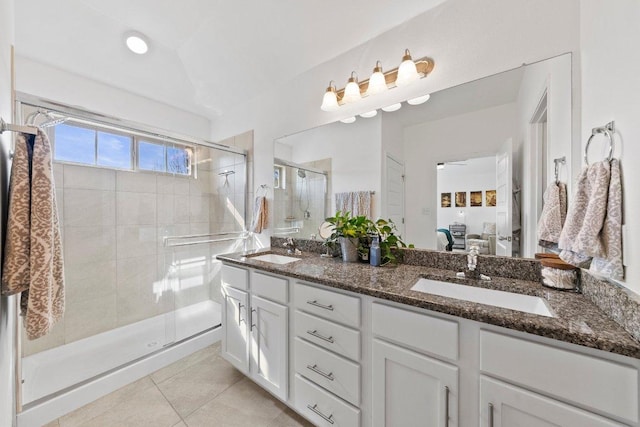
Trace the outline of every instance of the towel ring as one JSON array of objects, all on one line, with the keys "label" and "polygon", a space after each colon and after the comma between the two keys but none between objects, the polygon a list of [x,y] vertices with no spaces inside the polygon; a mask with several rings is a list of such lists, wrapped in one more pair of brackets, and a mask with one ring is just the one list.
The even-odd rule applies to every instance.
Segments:
[{"label": "towel ring", "polygon": [[592,128],[592,134],[589,138],[585,147],[585,152],[584,159],[586,165],[589,165],[588,158],[588,151],[590,144],[596,135],[600,134],[604,134],[609,140],[609,147],[607,160],[612,161],[614,143],[613,138],[613,134],[615,130],[614,122],[613,121],[602,127]]}]

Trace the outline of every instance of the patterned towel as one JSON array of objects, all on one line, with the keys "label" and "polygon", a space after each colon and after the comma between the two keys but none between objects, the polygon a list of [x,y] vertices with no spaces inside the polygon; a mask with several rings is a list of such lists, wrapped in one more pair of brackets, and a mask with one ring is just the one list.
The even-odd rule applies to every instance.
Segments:
[{"label": "patterned towel", "polygon": [[567,191],[565,183],[556,184],[554,181],[545,191],[543,209],[537,226],[539,245],[546,248],[557,249],[560,236],[566,218],[567,208]]},{"label": "patterned towel", "polygon": [[253,220],[251,227],[251,231],[255,233],[262,233],[263,229],[267,228],[268,222],[268,210],[266,197],[262,196],[255,197],[254,205]]},{"label": "patterned towel", "polygon": [[21,300],[28,339],[35,339],[46,335],[52,327],[64,314],[64,277],[61,240],[52,168],[51,147],[45,133],[39,130],[37,136],[19,135],[17,138],[11,173],[7,235],[5,246],[5,256],[2,274],[2,294],[10,295],[22,292]]},{"label": "patterned towel", "polygon": [[568,263],[585,268],[591,264],[593,271],[618,279],[623,278],[622,255],[622,192],[620,172],[620,163],[616,158],[611,161],[604,161],[595,163],[584,168],[578,180],[576,193],[569,212],[559,240],[560,258]]},{"label": "patterned towel", "polygon": [[358,191],[354,192],[335,193],[336,211],[349,212],[354,216],[363,216],[370,217],[372,212],[372,191]]}]

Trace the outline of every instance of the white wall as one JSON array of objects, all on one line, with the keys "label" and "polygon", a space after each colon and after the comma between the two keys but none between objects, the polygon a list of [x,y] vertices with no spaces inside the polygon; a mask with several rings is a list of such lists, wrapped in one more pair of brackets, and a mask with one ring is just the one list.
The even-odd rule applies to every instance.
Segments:
[{"label": "white wall", "polygon": [[[486,190],[496,190],[496,163],[495,156],[486,157],[470,159],[457,163],[467,163],[463,165],[447,165],[442,169],[437,169],[437,191],[436,195],[437,203],[437,228],[446,228],[455,222],[465,223],[467,234],[482,234],[484,222],[496,223],[496,207],[486,207],[486,199],[485,194]],[[470,201],[470,191],[482,191],[482,206],[472,207]],[[466,192],[466,207],[455,207],[455,192]],[[442,193],[451,193],[451,207],[441,207],[440,198]],[[458,215],[463,211],[464,217]]]},{"label": "white wall", "polygon": [[522,239],[522,257],[533,257],[537,247],[536,226],[542,207],[542,195],[545,189],[540,186],[539,174],[543,167],[538,161],[538,157],[530,123],[544,93],[547,92],[547,119],[548,151],[546,160],[547,182],[552,182],[554,178],[553,158],[566,157],[566,164],[559,169],[559,180],[567,184],[568,194],[572,194],[572,184],[574,173],[572,166],[572,122],[571,118],[572,102],[571,55],[563,55],[550,60],[528,66],[523,75],[517,102],[518,129],[513,143],[520,155],[518,159],[522,166],[518,182],[521,187],[522,207],[521,211]]},{"label": "white wall", "polygon": [[[380,180],[381,158],[381,118],[377,116],[366,120],[362,119],[351,124],[337,123],[309,130],[301,134],[290,135],[286,139],[291,148],[291,161],[300,164],[327,158],[332,158],[331,183],[332,193],[356,191],[376,191],[373,200],[373,218],[380,216],[380,201],[381,184]],[[329,213],[335,213],[335,198],[332,197]]]},{"label": "white wall", "polygon": [[[640,180],[640,170],[637,166],[637,161],[640,157],[640,102],[638,97],[640,93],[640,40],[640,3],[636,0],[618,0],[611,2],[604,2],[597,0],[582,0],[580,14],[581,22],[582,116],[582,152],[593,127],[601,126],[614,119],[616,126],[616,144],[615,157],[621,158],[623,179],[623,190],[624,220],[627,229],[624,238],[625,249],[624,258],[627,265],[625,285],[640,294],[640,223],[637,219],[640,211],[640,192],[637,187]],[[602,155],[602,144],[597,148],[595,140],[590,151],[590,159],[595,159]]]},{"label": "white wall", "polygon": [[494,155],[506,139],[513,137],[516,131],[516,105],[512,103],[421,124],[406,128],[404,132],[404,153],[412,152],[411,156],[405,158],[406,190],[406,239],[421,248],[436,248],[437,208],[440,202],[437,187],[436,163]]},{"label": "white wall", "polygon": [[16,61],[16,90],[43,98],[82,108],[88,110],[170,131],[170,132],[210,140],[210,122],[207,118],[119,89],[109,86],[86,77],[73,74],[24,57],[17,56]]}]

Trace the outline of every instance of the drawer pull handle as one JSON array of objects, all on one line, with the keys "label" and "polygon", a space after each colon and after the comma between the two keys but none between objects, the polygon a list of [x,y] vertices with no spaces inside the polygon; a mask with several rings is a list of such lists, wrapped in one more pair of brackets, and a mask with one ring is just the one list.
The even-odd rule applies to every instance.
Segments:
[{"label": "drawer pull handle", "polygon": [[445,386],[445,427],[449,427],[449,398],[450,390],[448,386]]},{"label": "drawer pull handle", "polygon": [[317,408],[317,404],[314,404],[312,407],[309,403],[306,407],[310,410],[315,413],[326,421],[330,423],[330,424],[334,424],[334,422],[332,418],[334,414],[327,416],[324,414],[318,409]]},{"label": "drawer pull handle", "polygon": [[321,370],[314,364],[315,365],[307,365],[307,369],[308,369],[326,378],[331,381],[334,381],[335,377],[334,377],[332,372],[328,373],[328,374],[325,372]]},{"label": "drawer pull handle", "polygon": [[317,332],[317,330],[308,330],[307,333],[308,334],[332,344],[334,343],[334,340],[332,336],[327,337],[322,335]]},{"label": "drawer pull handle", "polygon": [[244,321],[241,317],[241,308],[245,306],[239,302],[238,303],[238,325],[239,325]]},{"label": "drawer pull handle", "polygon": [[493,427],[494,425],[494,413],[493,408],[494,410],[494,405],[491,403],[489,403],[488,406],[488,411],[489,409],[488,416],[489,427]]},{"label": "drawer pull handle", "polygon": [[253,323],[253,313],[257,313],[256,309],[251,308],[250,318],[251,326],[251,331],[253,331],[253,328],[257,325]]},{"label": "drawer pull handle", "polygon": [[307,301],[307,305],[308,304],[321,308],[331,311],[335,310],[334,309],[333,305],[325,305],[317,302],[317,300],[312,300],[314,301]]}]

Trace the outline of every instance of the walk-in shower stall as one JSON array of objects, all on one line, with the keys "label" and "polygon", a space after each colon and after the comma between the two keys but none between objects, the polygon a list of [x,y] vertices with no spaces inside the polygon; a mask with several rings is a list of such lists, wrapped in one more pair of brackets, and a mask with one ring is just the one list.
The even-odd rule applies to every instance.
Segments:
[{"label": "walk-in shower stall", "polygon": [[319,226],[327,216],[326,208],[329,204],[327,199],[328,191],[328,180],[330,167],[322,168],[323,164],[315,165],[302,165],[279,159],[275,159],[274,168],[274,219],[275,223],[274,234],[279,235],[290,235],[294,237],[309,238],[317,234]]},{"label": "walk-in shower stall", "polygon": [[48,336],[30,342],[23,334],[20,340],[21,404],[25,410],[106,373],[218,327],[220,323],[220,265],[215,258],[216,254],[241,250],[247,236],[245,224],[247,163],[245,151],[186,138],[160,134],[115,120],[44,102],[33,102],[29,98],[18,105],[23,117],[37,121],[54,120],[47,128],[54,152],[54,175],[63,242],[66,289],[66,313]]}]

